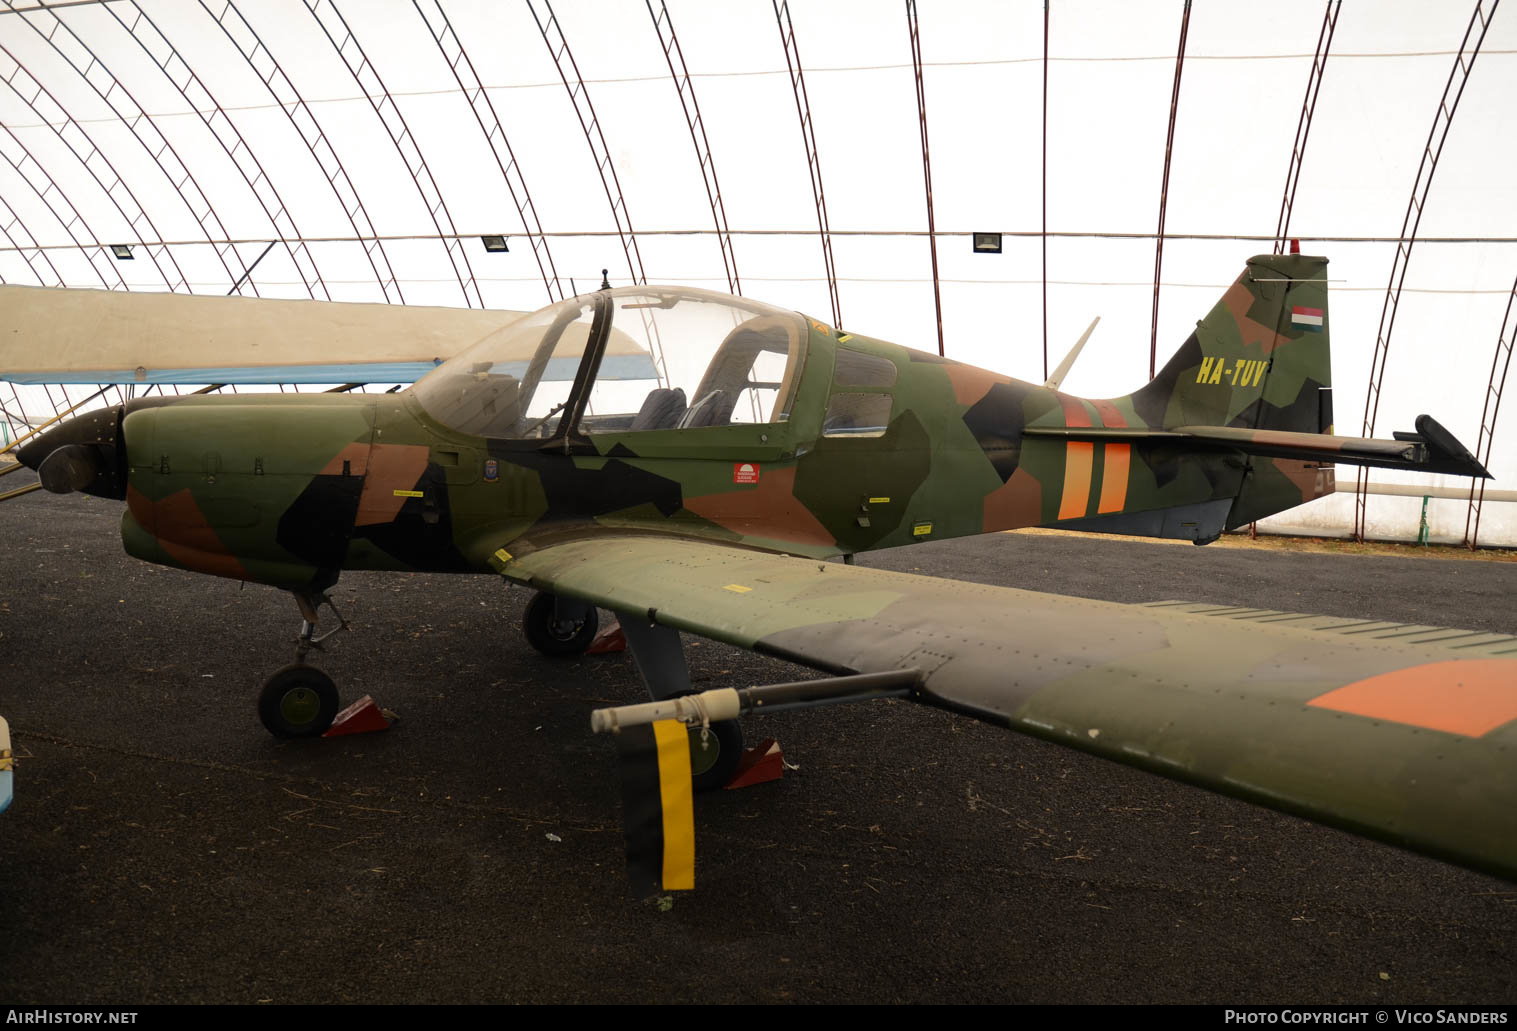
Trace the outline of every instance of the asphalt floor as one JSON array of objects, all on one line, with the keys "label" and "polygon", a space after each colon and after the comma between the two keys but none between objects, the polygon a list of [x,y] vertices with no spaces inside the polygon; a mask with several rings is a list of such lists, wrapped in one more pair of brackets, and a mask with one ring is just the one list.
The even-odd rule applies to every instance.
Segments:
[{"label": "asphalt floor", "polygon": [[[288,594],[139,563],[121,551],[117,502],[36,494],[0,506],[0,714],[9,718],[18,760],[15,804],[0,817],[0,1003],[675,1002],[1517,1003],[1517,886],[910,702],[878,702],[748,719],[747,738],[776,737],[794,766],[780,782],[697,798],[697,890],[665,898],[634,899],[627,888],[614,746],[588,732],[590,709],[646,698],[629,654],[550,661],[527,646],[518,624],[529,594],[491,578],[347,573],[333,595],[354,626],[316,659],[350,699],[367,692],[402,719],[388,732],[326,741],[276,742],[259,725],[253,705],[263,679],[291,660],[299,616]],[[867,555],[865,564],[1038,590],[1136,602],[1179,598],[1517,633],[1517,564],[1277,552],[1043,535],[995,535]],[[746,686],[809,675],[795,666],[688,638],[696,686]]]}]

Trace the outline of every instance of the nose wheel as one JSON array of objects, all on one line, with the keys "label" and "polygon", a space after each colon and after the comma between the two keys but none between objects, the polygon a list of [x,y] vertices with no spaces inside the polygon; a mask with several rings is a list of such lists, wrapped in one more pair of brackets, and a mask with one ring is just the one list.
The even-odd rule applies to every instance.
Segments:
[{"label": "nose wheel", "polygon": [[318,737],[330,727],[339,710],[339,693],[332,679],[318,668],[294,663],[278,671],[266,682],[260,693],[258,704],[259,717],[270,734],[283,739]]},{"label": "nose wheel", "polygon": [[[265,682],[258,699],[258,716],[265,727],[275,738],[290,739],[318,737],[329,729],[340,709],[340,696],[332,678],[320,670],[305,663],[306,657],[312,649],[321,650],[323,641],[349,626],[326,593],[295,593],[303,620],[297,641],[295,663],[279,670]],[[338,621],[337,625],[320,634],[316,633],[320,607],[324,604],[331,608]]]}]

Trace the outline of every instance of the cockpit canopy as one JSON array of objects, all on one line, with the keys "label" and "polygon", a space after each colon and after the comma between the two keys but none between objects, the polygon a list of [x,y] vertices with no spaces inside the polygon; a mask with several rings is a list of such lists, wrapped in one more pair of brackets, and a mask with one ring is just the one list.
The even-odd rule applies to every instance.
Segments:
[{"label": "cockpit canopy", "polygon": [[575,297],[544,309],[498,330],[432,371],[411,389],[430,416],[460,433],[499,439],[543,440],[568,434],[616,433],[786,421],[802,362],[806,325],[798,314],[730,295],[679,287],[628,287]]}]

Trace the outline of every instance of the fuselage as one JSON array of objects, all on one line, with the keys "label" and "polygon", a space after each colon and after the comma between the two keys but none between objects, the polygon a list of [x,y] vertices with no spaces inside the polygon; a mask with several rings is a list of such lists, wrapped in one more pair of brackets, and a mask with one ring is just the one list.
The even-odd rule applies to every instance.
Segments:
[{"label": "fuselage", "polygon": [[[117,452],[88,459],[104,470],[91,492],[126,497],[122,536],[128,552],[149,561],[297,590],[325,587],[345,568],[487,573],[496,550],[605,531],[682,535],[820,558],[1038,524],[1198,538],[1234,512],[1248,464],[1231,455],[1023,436],[1026,427],[1154,425],[1164,414],[1145,410],[1141,395],[1093,402],[748,302],[716,332],[668,318],[683,305],[708,320],[717,303],[700,291],[629,288],[562,303],[535,316],[535,336],[470,350],[402,394],[209,394],[117,409]],[[1331,489],[1331,472],[1279,461],[1271,472],[1286,485],[1280,509]],[[688,361],[681,358],[679,333],[692,326],[712,339]],[[31,457],[45,456],[69,439],[66,425],[32,446]],[[97,429],[82,447],[102,448],[109,432]]]}]

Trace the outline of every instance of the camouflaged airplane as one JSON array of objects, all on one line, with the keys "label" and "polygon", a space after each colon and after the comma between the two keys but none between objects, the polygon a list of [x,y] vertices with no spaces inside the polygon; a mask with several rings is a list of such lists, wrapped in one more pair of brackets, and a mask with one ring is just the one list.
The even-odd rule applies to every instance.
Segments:
[{"label": "camouflaged airplane", "polygon": [[[1331,436],[1329,320],[1323,257],[1256,256],[1154,380],[1125,398],[1086,400],[862,335],[747,299],[678,287],[627,287],[571,298],[494,331],[397,394],[275,394],[143,399],[71,419],[30,438],[18,452],[46,488],[126,500],[121,532],[127,552],[148,561],[292,591],[304,618],[296,664],[273,674],[258,704],[265,725],[280,737],[321,734],[339,708],[333,680],[304,662],[326,594],[344,569],[490,573],[539,591],[525,611],[526,640],[546,654],[579,654],[595,634],[597,605],[618,614],[655,703],[597,713],[603,730],[671,714],[711,726],[719,747],[694,751],[698,781],[723,784],[737,759],[743,710],[900,695],[1514,879],[1517,872],[1517,639],[1507,636],[1175,603],[1129,606],[854,567],[857,552],[1034,525],[1211,542],[1223,532],[1331,492],[1334,462],[1486,477],[1486,470],[1431,417],[1391,441]],[[679,632],[693,633],[799,663],[831,676],[799,685],[691,693]]]}]

